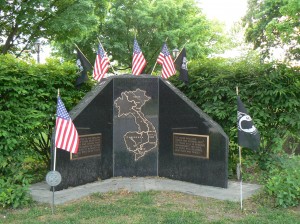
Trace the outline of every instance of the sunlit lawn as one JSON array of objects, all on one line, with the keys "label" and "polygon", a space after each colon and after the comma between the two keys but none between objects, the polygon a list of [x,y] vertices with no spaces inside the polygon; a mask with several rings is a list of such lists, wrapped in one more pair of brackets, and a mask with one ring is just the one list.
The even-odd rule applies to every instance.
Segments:
[{"label": "sunlit lawn", "polygon": [[240,202],[231,202],[173,192],[163,192],[153,191],[137,193],[132,193],[124,190],[117,192],[112,192],[104,194],[95,194],[85,198],[63,205],[55,206],[54,216],[52,214],[50,204],[37,204],[35,203],[28,207],[20,209],[6,209],[0,210],[0,223],[100,223],[108,224],[117,223],[123,224],[130,223],[168,223],[172,224],[181,223],[262,223],[295,224],[300,223],[300,211],[298,208],[294,209],[277,209],[263,206],[256,202],[258,199],[249,199],[244,201],[244,210],[240,211]]}]

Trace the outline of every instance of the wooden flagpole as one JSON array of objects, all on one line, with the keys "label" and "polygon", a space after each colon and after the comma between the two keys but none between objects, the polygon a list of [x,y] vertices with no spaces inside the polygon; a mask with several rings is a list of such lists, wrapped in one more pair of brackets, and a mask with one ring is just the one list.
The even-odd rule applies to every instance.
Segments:
[{"label": "wooden flagpole", "polygon": [[187,43],[190,41],[188,40],[187,40],[182,47],[181,50],[177,56],[174,60],[174,63],[178,57]]},{"label": "wooden flagpole", "polygon": [[[98,41],[104,51],[103,45],[101,43],[99,38],[97,36]],[[112,66],[109,67],[112,68],[114,74],[117,75],[117,74]]]},{"label": "wooden flagpole", "polygon": [[[239,146],[239,170],[240,186],[240,205],[242,211],[243,209],[243,193],[242,178],[242,148],[243,147]],[[239,93],[238,86],[236,86],[236,91],[237,97]]]},{"label": "wooden flagpole", "polygon": [[[90,64],[92,65],[85,55],[83,53],[77,45],[77,44],[74,43],[74,44],[76,47],[81,53]],[[93,67],[94,66],[92,66],[92,67]]]},{"label": "wooden flagpole", "polygon": [[[151,76],[157,64],[157,59],[155,63],[155,64],[150,74]],[[168,38],[168,36],[165,41],[166,42]]]},{"label": "wooden flagpole", "polygon": [[156,61],[154,66],[150,74],[151,76],[157,64],[157,61]]}]

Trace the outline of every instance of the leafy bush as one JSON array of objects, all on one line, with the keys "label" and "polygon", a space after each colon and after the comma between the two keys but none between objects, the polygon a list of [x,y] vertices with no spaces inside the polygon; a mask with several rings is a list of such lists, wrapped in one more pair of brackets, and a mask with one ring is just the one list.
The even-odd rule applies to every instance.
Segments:
[{"label": "leafy bush", "polygon": [[296,206],[300,204],[300,156],[294,156],[290,158],[284,157],[280,159],[280,163],[276,164],[278,165],[272,169],[270,173],[270,178],[265,185],[266,192],[275,198],[275,202],[277,206],[283,207],[292,206]]},{"label": "leafy bush", "polygon": [[[300,142],[299,136],[300,128],[300,84],[299,67],[290,68],[282,64],[262,64],[253,57],[247,57],[237,61],[231,61],[227,59],[214,58],[191,63],[189,73],[190,83],[187,87],[174,76],[171,81],[205,112],[221,125],[229,137],[230,141],[229,148],[229,174],[231,178],[235,178],[236,168],[238,161],[237,129],[236,126],[237,117],[236,94],[236,86],[239,86],[239,93],[261,135],[261,146],[259,152],[254,152],[251,150],[243,149],[243,169],[244,173],[243,178],[249,181],[259,181],[265,185],[266,192],[274,198],[277,206],[293,206],[299,204],[300,196],[300,182],[299,157],[284,159],[286,155],[285,151],[294,152]],[[286,144],[292,139],[292,144]]]},{"label": "leafy bush", "polygon": [[21,205],[27,201],[25,194],[27,191],[26,187],[31,180],[35,179],[26,165],[25,161],[29,158],[34,158],[39,161],[44,161],[45,165],[49,163],[49,159],[50,145],[42,144],[45,139],[49,139],[55,123],[54,116],[56,109],[56,103],[57,89],[60,88],[63,99],[68,110],[77,104],[82,97],[91,87],[91,83],[85,85],[80,89],[76,89],[74,85],[77,76],[75,63],[65,63],[61,64],[54,60],[42,65],[36,64],[29,64],[10,55],[0,55],[0,156],[0,204],[3,206],[17,206]]},{"label": "leafy bush", "polygon": [[[189,73],[190,83],[187,87],[174,76],[171,81],[205,112],[221,125],[229,137],[230,141],[229,160],[230,173],[234,174],[238,156],[237,137],[237,130],[236,123],[237,119],[236,86],[239,86],[239,94],[261,135],[261,147],[258,153],[254,153],[250,150],[243,150],[243,158],[257,154],[259,158],[258,165],[261,169],[265,169],[265,163],[270,154],[282,153],[284,141],[290,136],[297,136],[300,130],[300,83],[299,68],[290,68],[282,64],[262,64],[254,57],[247,57],[237,61],[231,61],[227,59],[214,58],[191,63]],[[298,137],[296,144],[300,142]]]},{"label": "leafy bush", "polygon": [[21,184],[17,182],[14,178],[10,177],[6,178],[0,179],[0,204],[4,207],[11,206],[15,208],[24,205],[28,204],[31,200],[28,194],[28,183],[25,178],[22,179],[23,183]]}]

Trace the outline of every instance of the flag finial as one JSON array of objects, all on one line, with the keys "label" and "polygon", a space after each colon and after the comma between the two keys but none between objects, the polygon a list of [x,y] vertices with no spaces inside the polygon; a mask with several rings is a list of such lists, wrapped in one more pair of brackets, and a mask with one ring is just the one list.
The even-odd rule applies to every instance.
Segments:
[{"label": "flag finial", "polygon": [[58,88],[58,91],[57,96],[59,97],[60,96],[60,92]]},{"label": "flag finial", "polygon": [[237,85],[236,88],[236,94],[239,95],[239,90]]}]

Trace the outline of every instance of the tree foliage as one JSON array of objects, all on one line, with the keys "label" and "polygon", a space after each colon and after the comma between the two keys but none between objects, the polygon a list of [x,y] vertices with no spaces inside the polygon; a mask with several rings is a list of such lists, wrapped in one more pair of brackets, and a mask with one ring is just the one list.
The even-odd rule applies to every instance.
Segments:
[{"label": "tree foliage", "polygon": [[175,48],[181,48],[185,43],[190,57],[199,58],[206,56],[213,51],[212,44],[218,44],[221,39],[221,29],[217,30],[218,28],[209,22],[204,15],[201,10],[196,4],[194,0],[161,0],[155,1],[145,0],[137,1],[131,0],[127,1],[117,0],[113,0],[109,12],[100,30],[101,40],[114,59],[126,68],[130,68],[131,64],[133,48],[133,40],[135,35],[148,63],[145,73],[149,73],[153,67],[162,47],[163,42],[167,39],[166,41],[170,51]]},{"label": "tree foliage", "polygon": [[286,60],[300,60],[300,54],[300,2],[297,0],[248,0],[248,10],[246,15],[243,20],[246,28],[246,40],[254,44],[254,49],[261,48],[263,51],[263,55],[265,58],[270,57],[272,48],[275,47],[287,49],[286,54]]},{"label": "tree foliage", "polygon": [[10,1],[0,1],[0,53],[5,54],[9,51],[18,55],[26,49],[30,49],[36,40],[40,38],[45,38],[51,41],[55,41],[62,42],[66,40],[82,40],[91,32],[97,28],[99,21],[99,17],[95,15],[95,11],[100,14],[100,10],[96,9],[94,2],[98,2],[98,5],[106,0],[99,1],[87,0],[65,0],[61,1],[55,0],[28,0],[26,1],[12,0]]},{"label": "tree foliage", "polygon": [[[197,58],[202,58],[208,55],[212,52],[221,51],[226,47],[225,40],[221,26],[208,20],[196,4],[194,0],[159,0],[155,1],[147,0],[142,0],[138,1],[132,0],[127,1],[119,0],[113,0],[108,7],[108,10],[104,20],[100,23],[97,31],[92,33],[84,40],[76,43],[91,62],[95,61],[95,54],[99,40],[114,63],[115,70],[130,72],[133,49],[133,42],[135,35],[146,59],[148,63],[144,73],[150,73],[161,50],[163,43],[166,39],[170,51],[175,48],[181,49],[185,43],[190,57]],[[67,58],[74,49],[74,43],[69,42],[67,43],[56,43],[58,48]]]}]

